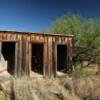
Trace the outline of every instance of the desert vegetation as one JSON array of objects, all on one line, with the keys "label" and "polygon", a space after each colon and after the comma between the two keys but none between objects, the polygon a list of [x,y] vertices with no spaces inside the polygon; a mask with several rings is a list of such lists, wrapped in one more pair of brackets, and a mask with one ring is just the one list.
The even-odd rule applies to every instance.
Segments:
[{"label": "desert vegetation", "polygon": [[45,29],[44,32],[48,32],[48,33],[50,32],[58,34],[60,33],[61,34],[70,35],[70,34],[74,36],[73,39],[73,67],[81,66],[79,67],[82,68],[86,67],[91,64],[94,63],[98,64],[98,67],[100,67],[100,19],[98,18],[86,18],[78,14],[68,13],[64,15],[55,19],[52,23],[52,25],[48,28]]},{"label": "desert vegetation", "polygon": [[99,76],[86,77],[82,78],[74,77],[70,77],[66,75],[66,77],[58,78],[55,79],[51,78],[52,79],[44,78],[30,78],[24,77],[20,79],[13,79],[9,81],[9,80],[4,82],[0,84],[0,100],[74,100],[88,100],[88,98],[97,98],[92,100],[99,100],[100,98],[100,80]]}]

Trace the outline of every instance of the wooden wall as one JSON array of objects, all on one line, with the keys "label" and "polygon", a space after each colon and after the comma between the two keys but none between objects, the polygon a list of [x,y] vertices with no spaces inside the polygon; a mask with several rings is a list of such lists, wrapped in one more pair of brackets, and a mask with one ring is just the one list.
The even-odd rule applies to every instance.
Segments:
[{"label": "wooden wall", "polygon": [[[0,47],[1,49],[2,48],[2,41],[6,41],[15,42],[16,49],[15,52],[15,75],[21,77],[19,76],[26,75],[30,75],[31,69],[31,43],[35,43],[33,42],[39,43],[43,43],[44,45],[44,51],[43,53],[44,57],[44,61],[43,59],[44,66],[43,70],[44,76],[48,76],[50,77],[51,75],[55,75],[57,65],[56,67],[57,60],[56,62],[56,55],[55,51],[56,53],[57,44],[65,44],[67,45],[67,49],[66,53],[67,57],[67,64],[66,68],[69,69],[70,69],[72,62],[72,36],[55,35],[49,35],[34,33],[35,34],[30,33],[26,33],[22,32],[23,33],[15,32],[11,32],[7,31],[5,32],[0,32]],[[0,49],[0,51],[2,50]]]},{"label": "wooden wall", "polygon": [[[0,48],[1,49],[2,49],[2,42],[15,42],[15,71],[14,74],[15,72],[15,76],[21,76],[22,72],[21,73],[22,65],[22,34],[18,34],[7,32],[0,32],[0,45],[1,43]],[[1,56],[1,51],[0,49],[0,54]]]}]

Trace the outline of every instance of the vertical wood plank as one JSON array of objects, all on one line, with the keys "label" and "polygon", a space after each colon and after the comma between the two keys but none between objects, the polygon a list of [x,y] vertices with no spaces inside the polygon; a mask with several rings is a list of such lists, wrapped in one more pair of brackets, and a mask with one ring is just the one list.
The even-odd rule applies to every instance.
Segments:
[{"label": "vertical wood plank", "polygon": [[21,77],[22,71],[22,35],[20,35],[18,36],[19,40],[19,49],[18,62],[19,62],[18,65],[19,63],[18,70],[18,76]]},{"label": "vertical wood plank", "polygon": [[68,38],[66,36],[65,41],[66,45],[67,44]]},{"label": "vertical wood plank", "polygon": [[44,61],[43,59],[44,63],[43,66],[44,64],[43,73],[45,77],[47,73],[47,69],[46,71],[48,65],[47,64],[47,38],[45,36],[45,38],[44,42],[45,40],[44,45],[44,50],[43,55]]},{"label": "vertical wood plank", "polygon": [[70,66],[69,64],[70,67],[71,72],[72,70],[72,38],[70,36],[69,41],[69,62]]},{"label": "vertical wood plank", "polygon": [[29,49],[30,37],[31,36],[27,35],[26,48],[26,67],[27,67],[26,71],[27,69],[26,73],[29,77],[30,73],[29,62],[29,55],[30,49]]},{"label": "vertical wood plank", "polygon": [[51,77],[52,71],[52,37],[48,37],[48,76]]},{"label": "vertical wood plank", "polygon": [[36,35],[36,41],[39,41],[39,37],[40,36]]},{"label": "vertical wood plank", "polygon": [[62,37],[59,36],[58,43],[62,43]]},{"label": "vertical wood plank", "polygon": [[32,46],[30,42],[29,44],[29,74],[31,74],[31,68],[32,64],[31,66],[31,61],[32,57],[31,59],[32,55],[31,57],[32,53]]},{"label": "vertical wood plank", "polygon": [[2,38],[3,40],[7,40],[6,34],[4,33],[2,33]]},{"label": "vertical wood plank", "polygon": [[31,41],[34,41],[35,40],[35,36],[33,35],[31,35]]},{"label": "vertical wood plank", "polygon": [[26,63],[27,61],[26,62],[27,58],[26,60],[27,55],[26,57],[27,53],[26,55],[27,51],[27,47],[26,49],[27,45],[27,35],[25,34],[26,35],[22,35],[22,74],[25,75],[27,74],[27,67],[28,67]]},{"label": "vertical wood plank", "polygon": [[7,40],[9,40],[11,35],[9,34],[7,34]]},{"label": "vertical wood plank", "polygon": [[56,77],[57,65],[57,43],[56,45],[55,41],[53,41],[53,50],[52,48],[53,52],[52,51],[53,59],[52,61],[54,63],[52,64],[53,68],[52,69],[54,77]]},{"label": "vertical wood plank", "polygon": [[54,50],[55,54],[55,74],[57,74],[57,42],[55,45],[55,52]]},{"label": "vertical wood plank", "polygon": [[2,41],[2,33],[0,33],[0,41]]},{"label": "vertical wood plank", "polygon": [[28,62],[29,64],[28,58],[29,60],[29,49],[28,45],[29,47],[28,42],[28,37],[27,39],[28,35],[27,34],[26,41],[26,49],[25,47],[26,51],[25,54],[26,54],[25,58],[26,58],[25,64],[26,66],[26,70],[25,68],[26,72],[26,75],[29,75],[29,66]]},{"label": "vertical wood plank", "polygon": [[18,62],[18,58],[17,60],[18,56],[18,42],[16,42],[15,45],[15,61],[14,74],[15,78],[17,76],[17,72]]},{"label": "vertical wood plank", "polygon": [[70,71],[70,43],[69,38],[68,36],[67,43],[67,71]]},{"label": "vertical wood plank", "polygon": [[20,61],[19,66],[19,71],[21,76],[22,72],[22,40],[20,40],[20,46],[19,50],[20,48],[19,55],[19,63]]},{"label": "vertical wood plank", "polygon": [[44,42],[44,36],[42,35],[40,35],[39,40],[42,42]]},{"label": "vertical wood plank", "polygon": [[48,62],[48,70],[47,68],[48,72],[48,77],[50,77],[50,61],[49,63],[50,59],[49,55],[50,56],[49,48],[50,40],[49,42],[49,37],[47,37],[47,41],[48,43],[47,47],[48,53],[47,52]]},{"label": "vertical wood plank", "polygon": [[14,34],[13,37],[13,41],[16,41],[16,34]]},{"label": "vertical wood plank", "polygon": [[49,74],[48,69],[49,65],[48,67],[49,63],[49,51],[48,44],[49,46],[48,37],[47,35],[46,37],[47,49],[47,64],[46,71],[46,75],[49,76],[48,72]]}]

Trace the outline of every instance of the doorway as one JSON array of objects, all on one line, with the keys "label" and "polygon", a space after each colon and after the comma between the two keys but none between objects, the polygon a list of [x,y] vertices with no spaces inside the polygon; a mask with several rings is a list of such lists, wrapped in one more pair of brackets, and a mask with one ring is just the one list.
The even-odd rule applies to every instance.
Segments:
[{"label": "doorway", "polygon": [[43,57],[44,59],[43,55],[43,51],[44,47],[43,43],[32,43],[32,47],[31,50],[32,48],[31,52],[32,50],[31,64],[31,70],[39,74],[42,74],[43,76]]},{"label": "doorway", "polygon": [[15,42],[2,42],[2,50],[1,51],[4,58],[7,62],[7,70],[12,76],[14,74],[15,64]]},{"label": "doorway", "polygon": [[61,44],[57,44],[57,71],[65,73],[63,72],[66,72],[67,62],[67,45]]}]

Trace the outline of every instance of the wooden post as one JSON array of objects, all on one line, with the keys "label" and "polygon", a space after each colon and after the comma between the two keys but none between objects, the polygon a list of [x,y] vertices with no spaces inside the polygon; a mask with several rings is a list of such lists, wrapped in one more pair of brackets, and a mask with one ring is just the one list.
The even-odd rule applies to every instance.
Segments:
[{"label": "wooden post", "polygon": [[44,76],[48,76],[48,47],[47,49],[48,45],[48,41],[47,37],[44,37],[44,50],[43,54],[44,58],[43,56],[44,60],[43,61],[44,65],[43,63],[44,67],[43,70],[43,74]]},{"label": "wooden post", "polygon": [[21,70],[22,74],[21,72],[22,75],[26,75],[26,39],[25,41],[26,38],[24,34],[22,37],[22,48],[21,46],[22,50],[21,54],[22,52],[21,56],[22,55],[21,57],[22,61],[21,64],[22,62]]},{"label": "wooden post", "polygon": [[32,53],[32,45],[33,44],[29,43],[29,76],[31,73],[31,65]]},{"label": "wooden post", "polygon": [[70,38],[68,38],[67,45],[67,69],[69,73],[71,70],[71,63],[72,63],[71,58],[72,54],[71,56],[72,51],[71,53],[72,50],[70,49],[72,49],[70,43]]},{"label": "wooden post", "polygon": [[57,65],[57,44],[53,42],[53,71],[54,77],[56,77]]},{"label": "wooden post", "polygon": [[44,61],[43,68],[43,75],[46,76],[47,63],[47,43],[45,41],[44,45],[44,49],[43,56],[44,60],[42,61]]},{"label": "wooden post", "polygon": [[17,72],[18,62],[18,42],[16,42],[15,45],[15,64],[14,71],[14,75],[17,76]]},{"label": "wooden post", "polygon": [[52,71],[52,37],[48,37],[48,76],[51,77]]},{"label": "wooden post", "polygon": [[19,64],[18,68],[19,66],[18,71],[18,76],[21,77],[22,71],[22,40],[20,40],[19,43]]},{"label": "wooden post", "polygon": [[72,38],[70,36],[69,41],[69,63],[70,71],[72,71]]},{"label": "wooden post", "polygon": [[26,53],[25,59],[26,57],[25,61],[26,69],[25,67],[26,73],[26,75],[29,75],[29,48],[28,39],[26,42],[26,50],[25,55]]}]

